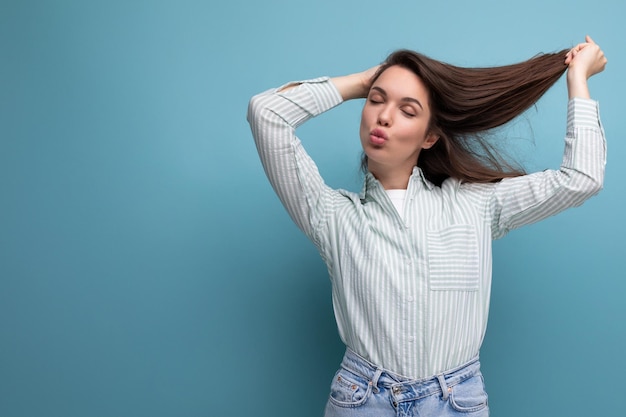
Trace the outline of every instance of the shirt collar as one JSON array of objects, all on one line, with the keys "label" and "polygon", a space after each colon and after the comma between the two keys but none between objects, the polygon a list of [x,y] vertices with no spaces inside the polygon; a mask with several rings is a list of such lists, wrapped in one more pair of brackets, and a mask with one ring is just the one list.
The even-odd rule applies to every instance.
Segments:
[{"label": "shirt collar", "polygon": [[436,186],[426,178],[423,171],[418,166],[414,166],[412,174],[410,180],[411,181],[419,182],[429,190],[431,190]]},{"label": "shirt collar", "polygon": [[[409,185],[408,190],[412,189],[416,190],[422,187],[431,190],[435,187],[434,184],[427,180],[422,170],[417,165],[413,169],[411,176],[409,180]],[[375,190],[384,190],[379,181],[374,177],[372,173],[368,171],[365,177],[364,185],[360,195],[361,200],[365,200],[366,201],[371,198],[372,194],[376,192]],[[411,183],[415,184],[412,188]]]}]

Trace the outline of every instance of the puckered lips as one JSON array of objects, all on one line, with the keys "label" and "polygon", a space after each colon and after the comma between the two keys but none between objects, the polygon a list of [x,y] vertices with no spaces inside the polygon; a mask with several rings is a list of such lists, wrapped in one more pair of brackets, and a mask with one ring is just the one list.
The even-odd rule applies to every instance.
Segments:
[{"label": "puckered lips", "polygon": [[380,128],[376,128],[370,132],[370,136],[369,139],[371,144],[376,146],[380,146],[384,144],[388,139],[388,137],[386,133],[381,129]]}]

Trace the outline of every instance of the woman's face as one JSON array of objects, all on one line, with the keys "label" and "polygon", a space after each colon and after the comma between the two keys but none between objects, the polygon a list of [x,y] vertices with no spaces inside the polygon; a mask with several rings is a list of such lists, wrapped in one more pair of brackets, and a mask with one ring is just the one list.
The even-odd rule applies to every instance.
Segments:
[{"label": "woman's face", "polygon": [[384,170],[394,170],[401,169],[410,172],[416,164],[420,151],[432,147],[439,137],[429,133],[428,129],[430,118],[429,94],[422,80],[411,71],[399,66],[391,66],[382,73],[372,85],[363,108],[360,129],[360,135],[362,146],[368,158],[368,168],[375,174]]}]

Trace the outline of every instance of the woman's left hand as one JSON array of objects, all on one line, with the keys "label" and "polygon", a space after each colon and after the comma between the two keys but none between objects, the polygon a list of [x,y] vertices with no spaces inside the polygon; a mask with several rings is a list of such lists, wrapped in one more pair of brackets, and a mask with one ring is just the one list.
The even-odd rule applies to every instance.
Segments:
[{"label": "woman's left hand", "polygon": [[587,83],[588,78],[604,70],[607,60],[603,52],[597,44],[587,35],[584,43],[581,43],[572,48],[566,55],[565,63],[568,67],[567,77],[568,93],[570,99],[577,97],[586,98],[590,98],[590,95]]},{"label": "woman's left hand", "polygon": [[565,64],[569,66],[569,72],[574,72],[586,79],[604,70],[607,60],[604,53],[596,43],[587,35],[584,43],[581,43],[572,48],[566,55]]}]

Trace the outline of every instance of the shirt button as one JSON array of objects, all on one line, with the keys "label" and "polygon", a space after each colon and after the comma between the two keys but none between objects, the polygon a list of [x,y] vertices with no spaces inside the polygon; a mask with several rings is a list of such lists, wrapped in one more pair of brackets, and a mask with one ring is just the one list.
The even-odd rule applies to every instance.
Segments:
[{"label": "shirt button", "polygon": [[408,296],[407,298],[407,302],[412,302],[414,301],[414,297],[412,296]]},{"label": "shirt button", "polygon": [[409,336],[408,339],[408,341],[412,343],[413,342],[415,341],[415,337],[411,336]]}]

